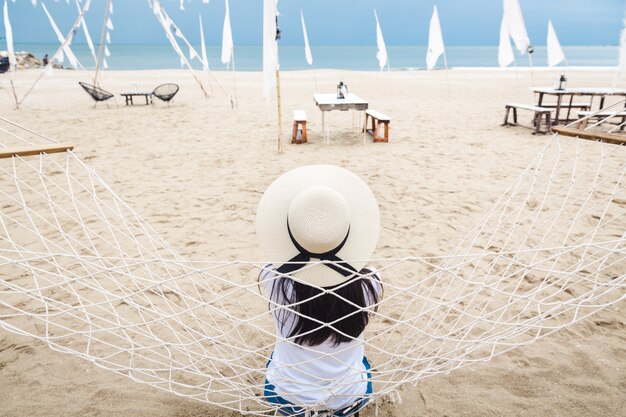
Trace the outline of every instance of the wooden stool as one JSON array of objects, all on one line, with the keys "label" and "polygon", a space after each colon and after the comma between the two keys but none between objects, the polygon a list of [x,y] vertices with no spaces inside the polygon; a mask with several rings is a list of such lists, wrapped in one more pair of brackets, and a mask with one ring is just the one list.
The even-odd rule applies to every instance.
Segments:
[{"label": "wooden stool", "polygon": [[[390,117],[384,114],[372,109],[368,109],[366,112],[365,124],[363,130],[372,135],[374,142],[388,142],[389,138],[388,137]],[[379,128],[384,128],[384,135],[381,137],[379,133]],[[368,119],[371,118],[371,129],[367,129]]]},{"label": "wooden stool", "polygon": [[307,133],[306,122],[307,124],[306,114],[304,110],[294,110],[293,121],[292,139],[291,143],[299,144],[303,143],[307,143]]}]

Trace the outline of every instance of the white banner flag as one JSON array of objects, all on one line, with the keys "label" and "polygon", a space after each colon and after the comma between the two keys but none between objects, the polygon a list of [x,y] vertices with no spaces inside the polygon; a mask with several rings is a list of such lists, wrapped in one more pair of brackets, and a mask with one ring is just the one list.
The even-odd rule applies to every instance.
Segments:
[{"label": "white banner flag", "polygon": [[13,39],[12,28],[9,18],[8,11],[8,5],[6,0],[5,0],[4,11],[4,17],[5,33],[9,58],[10,68],[11,71],[14,71],[16,67],[16,59],[14,51]]},{"label": "white banner flag", "polygon": [[500,36],[498,54],[498,62],[500,67],[506,67],[514,62],[514,55],[509,36],[508,29],[507,20],[505,15],[503,15],[500,30]]},{"label": "white banner flag", "polygon": [[508,33],[513,40],[518,51],[522,54],[526,52],[530,43],[526,29],[520,5],[518,0],[503,0],[504,14],[507,24],[507,29]]},{"label": "white banner flag", "polygon": [[[85,16],[81,17],[81,25],[91,54],[95,64],[97,65],[97,58],[95,50],[92,39],[89,32],[85,21],[84,17]],[[75,4],[79,14],[82,12],[78,0],[75,0]],[[110,42],[110,39],[107,39],[108,42]]]},{"label": "white banner flag", "polygon": [[435,4],[433,13],[430,21],[429,38],[428,48],[426,60],[428,71],[434,68],[438,59],[445,51],[441,29],[437,8]]},{"label": "white banner flag", "polygon": [[619,62],[618,66],[620,71],[626,71],[626,18],[625,18],[623,23],[623,27],[620,36],[620,43]]},{"label": "white banner flag", "polygon": [[[61,44],[65,44],[62,49],[64,53],[67,57],[70,63],[73,68],[77,68],[79,65],[78,59],[76,57],[73,53],[69,45],[69,42],[65,43],[65,39],[58,28],[54,20],[48,11],[44,3],[42,2],[42,6],[58,39]],[[62,63],[62,59],[58,61]],[[58,54],[61,56],[62,58],[62,54]]]},{"label": "white banner flag", "polygon": [[229,9],[229,5],[228,0],[225,0],[225,15],[224,19],[222,41],[221,62],[224,64],[228,64],[232,61],[233,47],[233,42],[230,22]]},{"label": "white banner flag", "polygon": [[201,15],[199,15],[200,32],[201,40],[201,50],[202,58],[201,56],[202,61],[203,69],[208,71],[209,69],[209,64],[207,55],[205,42],[204,35],[202,19]]},{"label": "white banner flag", "polygon": [[306,60],[309,65],[313,65],[313,60],[309,42],[304,18],[302,10],[301,11],[301,21],[303,33],[304,42],[305,50],[305,56]]},{"label": "white banner flag", "polygon": [[276,84],[276,72],[279,68],[278,56],[277,29],[277,6],[278,0],[264,0],[263,19],[263,96],[269,98],[272,90]]},{"label": "white banner flag", "polygon": [[565,57],[556,33],[550,19],[548,22],[547,43],[546,42],[547,47],[548,65],[550,67],[556,66],[565,59]]},{"label": "white banner flag", "polygon": [[376,56],[378,60],[381,71],[387,64],[388,60],[387,52],[382,32],[380,27],[379,22],[376,11],[375,9],[374,11],[376,23],[377,42],[377,46],[378,50]]}]

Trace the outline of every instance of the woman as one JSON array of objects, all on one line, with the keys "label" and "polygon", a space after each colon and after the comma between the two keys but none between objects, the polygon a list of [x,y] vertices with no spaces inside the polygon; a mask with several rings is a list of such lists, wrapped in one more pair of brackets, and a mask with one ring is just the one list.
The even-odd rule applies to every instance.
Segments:
[{"label": "woman", "polygon": [[276,326],[276,344],[267,368],[264,396],[268,402],[277,405],[283,414],[304,415],[303,407],[329,411],[342,416],[352,415],[365,405],[372,391],[370,367],[364,355],[364,330],[382,295],[382,285],[377,274],[364,266],[376,247],[380,226],[377,202],[367,185],[355,175],[342,168],[326,165],[300,167],[281,175],[264,193],[257,211],[257,235],[262,249],[271,260],[279,261],[262,269],[259,280],[265,291]]}]

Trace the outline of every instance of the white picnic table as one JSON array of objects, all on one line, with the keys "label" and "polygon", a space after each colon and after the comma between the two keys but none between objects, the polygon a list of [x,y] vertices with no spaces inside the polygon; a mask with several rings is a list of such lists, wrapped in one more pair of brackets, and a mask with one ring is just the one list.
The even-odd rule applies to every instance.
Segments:
[{"label": "white picnic table", "polygon": [[313,95],[316,105],[320,108],[322,115],[322,128],[323,134],[329,144],[330,138],[330,130],[324,113],[335,110],[344,111],[353,110],[353,131],[356,131],[360,126],[358,119],[358,112],[365,112],[368,108],[368,102],[356,94],[350,93],[344,98],[337,98],[336,94],[321,93],[317,93]]}]

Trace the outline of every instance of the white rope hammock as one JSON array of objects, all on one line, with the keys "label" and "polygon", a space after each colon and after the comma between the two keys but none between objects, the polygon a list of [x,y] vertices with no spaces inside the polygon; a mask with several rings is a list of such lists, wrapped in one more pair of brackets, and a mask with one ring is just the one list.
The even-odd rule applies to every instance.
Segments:
[{"label": "white rope hammock", "polygon": [[[81,357],[96,365],[172,393],[254,416],[277,410],[263,399],[265,367],[275,342],[275,328],[266,297],[258,288],[257,277],[265,262],[231,261],[191,261],[182,258],[73,151],[0,159],[0,326],[6,330],[41,340],[54,349]],[[626,298],[626,226],[626,147],[555,135],[484,217],[449,256],[371,260],[370,264],[380,271],[386,291],[365,332],[365,351],[372,365],[373,403],[385,394],[399,399],[398,390],[402,385],[488,359],[519,346],[526,345]],[[2,120],[0,147],[42,141],[35,133]],[[305,406],[308,415],[324,408],[324,404],[295,404]],[[336,386],[340,381],[320,380],[322,386]]]}]

